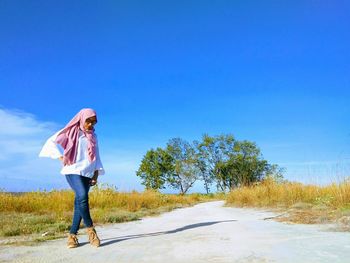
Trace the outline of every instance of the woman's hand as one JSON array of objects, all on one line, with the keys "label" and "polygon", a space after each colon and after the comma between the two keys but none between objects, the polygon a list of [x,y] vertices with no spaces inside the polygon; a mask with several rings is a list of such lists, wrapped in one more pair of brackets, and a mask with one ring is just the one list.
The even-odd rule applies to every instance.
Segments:
[{"label": "woman's hand", "polygon": [[90,186],[93,186],[97,184],[97,180],[93,179],[91,179],[90,182]]},{"label": "woman's hand", "polygon": [[95,171],[94,174],[95,175],[91,178],[90,183],[90,185],[93,186],[97,184],[98,172],[99,171]]}]

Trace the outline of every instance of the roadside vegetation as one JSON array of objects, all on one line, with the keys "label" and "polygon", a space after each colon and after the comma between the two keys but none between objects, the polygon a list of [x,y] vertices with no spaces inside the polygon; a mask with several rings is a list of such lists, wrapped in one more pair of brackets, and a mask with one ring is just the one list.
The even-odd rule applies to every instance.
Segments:
[{"label": "roadside vegetation", "polygon": [[[236,140],[232,134],[215,136],[204,135],[200,141],[194,141],[190,143],[180,138],[174,138],[169,140],[165,148],[158,148],[147,151],[136,173],[147,190],[143,193],[134,192],[130,193],[122,193],[111,187],[94,187],[89,195],[90,209],[95,224],[117,223],[139,219],[144,216],[153,215],[176,208],[189,206],[200,202],[221,199],[225,199],[225,194],[211,194],[209,190],[216,188],[218,192],[227,193],[230,189],[240,186],[250,185],[263,179],[269,177],[277,178],[281,177],[281,169],[277,166],[269,163],[263,158],[259,148],[253,142]],[[53,191],[51,192],[34,192],[16,195],[0,191],[0,237],[6,237],[7,241],[12,242],[12,237],[30,236],[30,240],[44,240],[62,236],[69,228],[72,219],[74,195],[72,191]],[[207,194],[186,194],[197,181],[202,181]],[[158,191],[169,187],[178,191],[179,195],[162,194]]]},{"label": "roadside vegetation", "polygon": [[[180,138],[174,138],[169,140],[165,148],[150,149],[144,156],[136,173],[147,190],[141,193],[137,192],[123,193],[110,186],[94,186],[89,196],[90,209],[95,225],[136,220],[146,216],[159,214],[177,208],[190,206],[200,202],[226,199],[226,205],[231,206],[272,208],[280,213],[272,219],[297,223],[305,223],[309,224],[320,223],[338,222],[341,230],[350,231],[350,181],[327,186],[305,185],[298,183],[288,182],[283,179],[283,169],[265,160],[256,144],[248,141],[238,141],[231,134],[215,136],[203,135],[201,141],[194,141],[190,143]],[[33,192],[16,195],[0,191],[0,244],[24,242],[24,240],[37,241],[62,237],[69,229],[72,219],[74,195],[72,191]],[[186,194],[196,182],[202,182],[207,194]],[[158,191],[165,188],[171,188],[177,190],[179,195],[162,194]],[[213,194],[209,192],[214,188],[221,194]]]},{"label": "roadside vegetation", "polygon": [[213,187],[220,192],[227,193],[226,197],[228,206],[238,206],[271,208],[276,209],[281,213],[273,219],[295,223],[305,223],[309,224],[337,222],[342,226],[338,229],[350,230],[350,181],[326,186],[309,185],[293,182],[288,182],[283,178],[284,169],[275,164],[270,163],[264,159],[259,148],[254,142],[237,140],[232,134],[213,136],[205,134],[200,141],[187,142],[186,140],[179,138],[170,139],[164,148],[150,149],[144,156],[137,173],[146,189],[161,189],[168,187],[178,190],[180,194],[185,194],[197,181],[202,182],[208,194]]},{"label": "roadside vegetation", "polygon": [[205,134],[200,141],[195,140],[191,143],[181,138],[176,138],[170,139],[164,148],[151,149],[147,151],[143,158],[136,174],[140,177],[142,184],[148,189],[153,189],[158,190],[167,187],[178,190],[180,194],[186,194],[189,189],[197,182],[203,183],[204,188],[208,194],[214,186],[219,192],[227,192],[237,187],[250,185],[259,182],[265,178],[270,177],[274,178],[278,180],[282,177],[283,169],[274,164],[270,164],[263,157],[260,150],[255,143],[246,140],[242,141],[236,140],[232,134],[213,136]]},{"label": "roadside vegetation", "polygon": [[[39,192],[31,192],[20,194],[13,194],[4,192],[0,192],[0,222],[1,226],[0,231],[1,243],[19,243],[25,241],[38,241],[52,239],[63,236],[69,229],[72,218],[74,199],[74,195],[72,191],[63,190],[61,191]],[[125,193],[119,192],[112,187],[98,187],[94,187],[89,195],[89,200],[92,217],[96,225],[110,223],[115,223],[136,220],[146,216],[159,214],[177,208],[189,206],[202,202],[212,200],[223,199],[222,196],[211,194],[207,195],[197,194],[182,195],[162,194],[156,191],[146,191],[142,193],[137,192]]]},{"label": "roadside vegetation", "polygon": [[285,221],[293,223],[303,223],[307,224],[324,223],[332,223],[337,222],[337,230],[350,231],[350,182],[346,181],[336,184],[336,183],[325,186],[307,185],[295,182],[276,182],[270,179],[266,179],[261,182],[254,185],[240,187],[233,190],[227,195],[227,206],[251,207],[274,208],[280,211],[279,215],[274,218],[279,221]]}]

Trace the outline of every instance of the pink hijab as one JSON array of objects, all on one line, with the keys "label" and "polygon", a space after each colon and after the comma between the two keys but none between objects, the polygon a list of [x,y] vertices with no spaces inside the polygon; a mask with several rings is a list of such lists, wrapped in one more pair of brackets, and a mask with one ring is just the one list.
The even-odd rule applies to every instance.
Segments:
[{"label": "pink hijab", "polygon": [[90,162],[96,160],[96,138],[93,130],[89,131],[85,131],[84,124],[87,119],[91,117],[96,116],[96,112],[94,110],[89,108],[86,108],[79,111],[73,118],[60,132],[57,136],[55,142],[63,147],[64,151],[63,157],[63,161],[64,165],[70,165],[76,162],[77,149],[78,147],[79,132],[82,131],[88,140],[88,154]]}]

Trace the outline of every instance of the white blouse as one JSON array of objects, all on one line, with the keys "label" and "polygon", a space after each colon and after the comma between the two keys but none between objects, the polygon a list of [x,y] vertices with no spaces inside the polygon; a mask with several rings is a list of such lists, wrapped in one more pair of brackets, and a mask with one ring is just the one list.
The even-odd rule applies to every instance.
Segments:
[{"label": "white blouse", "polygon": [[[87,149],[88,145],[88,141],[86,137],[83,132],[80,132],[79,137],[77,152],[76,160],[75,164],[63,166],[61,170],[61,174],[65,175],[66,174],[78,174],[87,177],[92,178],[96,169],[100,175],[104,175],[105,171],[101,162],[99,152],[97,138],[96,139],[96,158],[94,161],[90,162]],[[55,142],[57,136],[60,131],[57,132],[47,140],[38,156],[41,157],[48,157],[53,159],[57,159],[63,156],[64,149],[60,145]]]}]

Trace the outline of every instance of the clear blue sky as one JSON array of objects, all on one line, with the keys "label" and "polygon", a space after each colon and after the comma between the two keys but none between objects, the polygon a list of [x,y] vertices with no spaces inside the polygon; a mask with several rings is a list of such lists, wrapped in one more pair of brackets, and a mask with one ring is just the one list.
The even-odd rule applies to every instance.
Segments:
[{"label": "clear blue sky", "polygon": [[[267,160],[285,167],[287,179],[315,183],[324,183],[350,175],[350,62],[350,3],[346,1],[87,1],[29,1],[1,0],[0,6],[0,115],[2,122],[0,129],[0,188],[12,191],[64,188],[68,186],[59,173],[58,164],[51,160],[38,160],[37,155],[43,142],[57,129],[62,128],[83,106],[97,109],[99,122],[96,128],[99,138],[102,157],[107,173],[100,181],[115,185],[121,190],[143,189],[135,173],[144,154],[152,147],[164,147],[169,138],[180,137],[190,141],[200,138],[205,133],[212,135],[230,133],[240,140],[244,139],[256,142]],[[197,185],[194,190],[201,191],[201,186]]]}]

